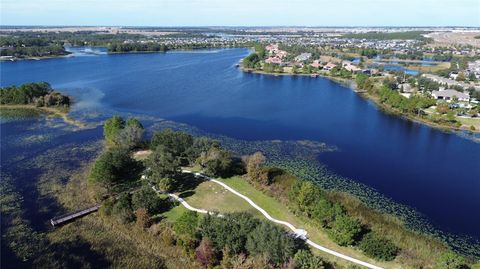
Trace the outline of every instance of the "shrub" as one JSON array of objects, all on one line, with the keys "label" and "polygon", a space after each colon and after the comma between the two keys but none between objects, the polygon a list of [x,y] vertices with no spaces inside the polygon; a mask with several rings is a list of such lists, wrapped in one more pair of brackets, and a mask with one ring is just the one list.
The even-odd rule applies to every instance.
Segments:
[{"label": "shrub", "polygon": [[177,220],[174,225],[174,231],[180,235],[182,235],[188,237],[192,239],[195,238],[196,235],[199,218],[197,213],[192,211],[188,211],[184,213],[177,219]]},{"label": "shrub", "polygon": [[361,234],[362,230],[360,223],[356,220],[350,217],[345,215],[341,215],[336,217],[335,221],[333,222],[332,227],[328,232],[330,238],[341,246],[352,245],[355,241],[355,239]]},{"label": "shrub", "polygon": [[295,254],[294,259],[295,268],[298,269],[321,269],[325,268],[323,260],[320,257],[312,255],[309,251],[304,250],[300,250]]},{"label": "shrub", "polygon": [[378,235],[374,233],[369,233],[365,235],[359,245],[360,249],[367,255],[378,260],[389,261],[394,259],[398,251],[398,249],[389,239],[383,238]]},{"label": "shrub", "polygon": [[151,219],[150,216],[145,208],[139,208],[135,210],[136,223],[139,227],[143,228],[147,228],[150,227],[151,223]]},{"label": "shrub", "polygon": [[257,226],[252,232],[248,234],[248,238],[246,244],[246,248],[251,256],[261,256],[268,257],[269,261],[277,265],[282,264],[295,254],[296,247],[294,238],[288,235],[283,229],[268,222],[262,222],[261,225]]},{"label": "shrub", "polygon": [[204,238],[200,243],[195,252],[197,261],[202,265],[202,266],[207,267],[215,263],[216,259],[215,258],[215,252],[214,252],[212,243],[208,238]]},{"label": "shrub", "polygon": [[447,252],[445,252],[440,255],[437,261],[437,268],[440,269],[459,269],[464,267],[465,263],[464,258],[451,251]]},{"label": "shrub", "polygon": [[132,196],[132,206],[134,210],[141,208],[146,209],[148,214],[153,215],[161,212],[162,207],[166,207],[164,201],[158,197],[157,193],[152,189],[149,186],[145,185],[139,191],[135,192]]}]

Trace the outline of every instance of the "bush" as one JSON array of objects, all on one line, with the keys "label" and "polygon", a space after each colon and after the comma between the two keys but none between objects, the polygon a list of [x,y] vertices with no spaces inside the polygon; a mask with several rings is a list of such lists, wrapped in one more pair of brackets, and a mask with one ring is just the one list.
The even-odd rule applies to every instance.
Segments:
[{"label": "bush", "polygon": [[348,216],[344,215],[341,215],[336,217],[335,221],[333,223],[331,229],[327,232],[332,240],[341,246],[352,245],[358,237],[362,231],[360,223],[356,220]]},{"label": "bush", "polygon": [[104,136],[105,140],[111,144],[114,144],[116,138],[120,132],[125,126],[125,122],[123,118],[119,116],[113,116],[113,117],[107,120],[104,125]]},{"label": "bush", "polygon": [[129,194],[127,193],[122,193],[113,207],[112,212],[119,220],[122,224],[129,223],[133,221],[134,221],[135,217],[133,213],[132,207],[131,204],[131,198]]},{"label": "bush", "polygon": [[215,258],[215,251],[214,253],[212,242],[207,238],[203,238],[196,250],[196,258],[197,260],[202,266],[207,267],[215,263],[216,259]]},{"label": "bush", "polygon": [[388,261],[393,260],[396,256],[398,249],[389,239],[383,238],[378,235],[374,233],[369,233],[365,235],[359,245],[360,249],[368,256],[374,258],[378,260]]},{"label": "bush", "polygon": [[114,148],[102,153],[97,159],[92,169],[89,179],[93,182],[100,185],[105,188],[110,192],[114,186],[115,186],[126,181],[138,179],[140,170],[142,169],[141,164],[132,159],[128,151],[124,149]]},{"label": "bush", "polygon": [[325,268],[323,260],[320,257],[312,255],[309,251],[305,250],[300,250],[295,254],[294,259],[294,264],[296,269],[321,269]]},{"label": "bush", "polygon": [[449,251],[441,254],[437,261],[437,268],[440,269],[460,269],[464,267],[465,263],[464,258],[451,251]]},{"label": "bush", "polygon": [[197,230],[199,219],[199,217],[197,213],[193,211],[188,211],[184,213],[177,219],[177,220],[174,225],[174,231],[180,235],[186,236],[187,237],[193,239],[196,237]]},{"label": "bush", "polygon": [[151,188],[147,185],[144,185],[139,191],[135,192],[132,196],[132,206],[134,210],[141,208],[147,209],[148,214],[152,215],[160,213],[163,210],[161,209],[166,207],[166,204],[164,200],[160,199],[156,192]]},{"label": "bush", "polygon": [[262,222],[261,225],[257,226],[253,231],[248,234],[248,238],[246,244],[246,248],[251,256],[261,256],[268,257],[269,261],[277,265],[279,265],[285,262],[294,255],[296,248],[294,237],[288,235],[282,228],[268,222]]}]

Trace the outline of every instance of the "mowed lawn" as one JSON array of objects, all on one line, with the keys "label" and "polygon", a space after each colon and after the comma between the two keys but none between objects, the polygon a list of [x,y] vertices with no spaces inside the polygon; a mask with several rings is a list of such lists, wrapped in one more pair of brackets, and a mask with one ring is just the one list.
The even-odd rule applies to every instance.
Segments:
[{"label": "mowed lawn", "polygon": [[196,208],[222,213],[243,212],[247,212],[259,217],[261,216],[260,212],[259,212],[251,206],[243,199],[235,195],[221,186],[213,182],[206,181],[200,184],[193,190],[194,194],[190,196],[184,198],[187,203]]}]

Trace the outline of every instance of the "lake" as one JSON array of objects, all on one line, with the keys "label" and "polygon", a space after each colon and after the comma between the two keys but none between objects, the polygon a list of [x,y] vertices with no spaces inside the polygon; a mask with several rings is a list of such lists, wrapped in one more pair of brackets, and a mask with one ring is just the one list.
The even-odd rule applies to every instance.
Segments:
[{"label": "lake", "polygon": [[[206,132],[248,141],[259,140],[313,140],[335,146],[338,150],[320,154],[317,159],[331,171],[337,174],[365,184],[397,202],[411,207],[423,214],[437,227],[444,231],[480,239],[480,151],[480,144],[457,134],[447,133],[383,113],[371,102],[364,99],[348,88],[330,80],[321,78],[257,75],[242,72],[234,66],[250,52],[246,49],[181,51],[153,54],[106,55],[103,50],[77,49],[78,53],[71,57],[33,61],[1,62],[1,86],[37,81],[47,81],[55,88],[74,97],[75,103],[71,115],[83,119],[83,112],[88,111],[102,119],[117,113],[148,116],[188,124]],[[86,133],[99,139],[102,130]],[[2,124],[2,129],[10,125]],[[3,155],[2,160],[10,157]]]}]

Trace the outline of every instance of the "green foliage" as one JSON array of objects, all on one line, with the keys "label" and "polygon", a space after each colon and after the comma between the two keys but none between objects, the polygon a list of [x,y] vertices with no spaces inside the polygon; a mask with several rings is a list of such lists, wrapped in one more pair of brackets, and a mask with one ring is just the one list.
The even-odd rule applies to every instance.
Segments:
[{"label": "green foliage", "polygon": [[91,182],[93,182],[105,188],[110,192],[114,186],[125,182],[138,179],[139,173],[142,169],[141,164],[136,161],[132,158],[127,150],[119,148],[113,148],[102,153],[97,159],[94,164],[89,178]]},{"label": "green foliage", "polygon": [[70,103],[70,98],[57,92],[53,91],[52,87],[48,83],[44,82],[40,82],[36,83],[27,83],[20,86],[13,86],[2,88],[0,88],[0,104],[21,105],[33,104],[39,107],[69,107]]},{"label": "green foliage", "polygon": [[247,235],[246,249],[251,256],[261,256],[268,257],[269,261],[278,265],[287,261],[295,253],[296,247],[294,238],[286,234],[283,229],[268,222],[263,222]]},{"label": "green foliage", "polygon": [[150,147],[153,149],[161,145],[170,152],[177,158],[178,158],[181,163],[184,163],[188,155],[188,151],[193,146],[194,140],[192,136],[186,133],[182,132],[175,132],[170,129],[165,129],[160,132],[156,132],[153,136],[151,140]]},{"label": "green foliage", "polygon": [[4,36],[0,36],[0,47],[2,48],[0,51],[0,56],[10,56],[18,58],[39,57],[43,57],[60,56],[70,54],[64,48],[61,42],[51,40],[36,36],[30,37]]},{"label": "green foliage", "polygon": [[104,130],[104,137],[106,141],[112,144],[114,144],[116,139],[119,134],[121,130],[125,128],[125,122],[123,118],[119,116],[113,116],[112,118],[108,119],[105,123],[103,128]]},{"label": "green foliage", "polygon": [[162,209],[165,209],[167,203],[162,199],[160,199],[156,192],[152,188],[145,184],[140,190],[133,193],[132,198],[132,209],[135,210],[141,208],[147,209],[148,214],[153,215],[160,213]]},{"label": "green foliage", "polygon": [[371,232],[364,236],[359,245],[360,249],[368,256],[374,258],[378,260],[388,261],[393,260],[396,256],[398,249],[391,241],[382,237],[377,234]]},{"label": "green foliage", "polygon": [[177,234],[188,237],[192,239],[196,238],[197,229],[199,222],[199,217],[197,213],[193,211],[188,211],[184,213],[177,219],[177,220],[174,225],[174,230]]},{"label": "green foliage", "polygon": [[303,213],[309,216],[312,214],[316,201],[321,198],[325,196],[325,192],[319,188],[313,183],[309,181],[297,180],[290,189],[289,194],[289,199],[293,204],[297,212]]},{"label": "green foliage", "polygon": [[203,137],[199,137],[194,139],[193,143],[186,153],[188,160],[191,164],[195,163],[200,156],[205,156],[208,152],[210,148],[215,147],[219,148],[221,146],[220,145],[219,141],[210,139],[211,138]]},{"label": "green foliage", "polygon": [[312,217],[321,224],[322,227],[331,227],[337,216],[341,216],[345,214],[344,208],[338,203],[332,204],[328,199],[320,198],[315,204],[313,208]]},{"label": "green foliage", "polygon": [[359,236],[362,231],[361,224],[357,220],[345,215],[341,215],[336,217],[335,221],[332,224],[331,228],[328,232],[329,237],[335,242],[341,246],[352,245]]},{"label": "green foliage", "polygon": [[[168,150],[163,146],[157,146],[147,160],[147,164],[150,169],[151,178],[155,181],[159,182],[163,180],[163,190],[170,191],[173,186],[173,181],[180,173],[180,163],[174,154]],[[166,177],[169,180],[164,180]]]},{"label": "green foliage", "polygon": [[436,101],[433,99],[414,95],[409,98],[402,96],[398,91],[392,90],[386,86],[382,86],[377,90],[377,94],[381,102],[387,104],[392,107],[398,109],[402,112],[410,114],[420,114],[421,110],[429,107],[436,104]]},{"label": "green foliage", "polygon": [[233,164],[231,154],[230,152],[218,147],[213,147],[209,149],[206,155],[200,156],[199,161],[201,165],[205,167],[205,173],[210,176],[219,177],[224,177],[229,175],[232,171],[232,166]]},{"label": "green foliage", "polygon": [[295,254],[294,259],[294,264],[296,269],[321,269],[325,268],[323,260],[319,257],[311,254],[309,251],[305,250],[300,250]]},{"label": "green foliage", "polygon": [[258,63],[259,63],[261,59],[258,54],[254,52],[255,53],[250,54],[250,55],[243,59],[243,66],[247,68],[255,68]]},{"label": "green foliage", "polygon": [[165,52],[169,49],[165,44],[161,44],[153,42],[147,42],[145,43],[113,43],[108,46],[108,52],[115,53],[140,52]]},{"label": "green foliage", "polygon": [[117,200],[113,207],[112,212],[118,219],[122,224],[129,223],[133,221],[134,221],[135,217],[133,213],[131,201],[131,197],[129,193],[122,193]]},{"label": "green foliage", "polygon": [[228,248],[231,253],[229,254],[235,254],[246,253],[246,248],[245,248],[248,236],[261,222],[257,219],[253,218],[250,214],[244,213],[234,213],[232,214],[227,214],[222,218],[213,217],[208,215],[203,218],[200,224],[200,232],[203,237],[209,238],[217,249],[221,249]]},{"label": "green foliage", "polygon": [[460,269],[464,267],[465,263],[464,258],[458,255],[452,251],[448,251],[450,252],[445,252],[440,255],[437,261],[437,268],[440,269]]}]

